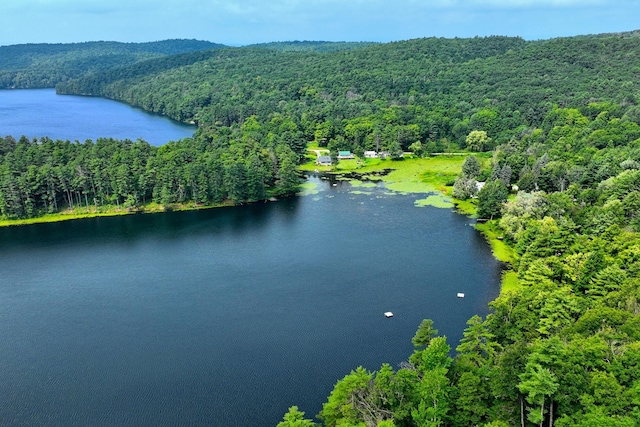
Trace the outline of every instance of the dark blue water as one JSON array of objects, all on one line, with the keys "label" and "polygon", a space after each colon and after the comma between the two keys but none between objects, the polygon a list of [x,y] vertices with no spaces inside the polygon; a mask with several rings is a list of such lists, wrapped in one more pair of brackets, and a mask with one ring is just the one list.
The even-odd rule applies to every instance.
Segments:
[{"label": "dark blue water", "polygon": [[[411,338],[423,317],[432,319],[454,348],[469,317],[487,313],[487,303],[498,294],[500,268],[480,235],[469,224],[470,220],[445,209],[414,207],[414,196],[386,196],[382,187],[371,189],[369,194],[351,194],[348,183],[333,187],[321,182],[320,193],[291,200],[204,211],[106,218],[0,229],[0,425],[88,425],[155,426],[160,425],[275,426],[292,404],[312,416],[318,413],[336,381],[360,364],[373,371],[385,361],[395,366],[411,354]],[[395,317],[386,320],[384,311],[394,311]],[[467,294],[464,299],[455,298],[458,291]]]},{"label": "dark blue water", "polygon": [[101,98],[66,95],[57,95],[53,89],[37,89],[33,90],[0,90],[0,136],[10,135],[18,138],[23,135],[30,138],[46,136],[55,139],[83,142],[88,139],[96,140],[101,137],[136,140],[140,138],[154,145],[161,145],[170,141],[192,136],[197,127],[180,123],[159,115],[150,114],[122,103]]}]

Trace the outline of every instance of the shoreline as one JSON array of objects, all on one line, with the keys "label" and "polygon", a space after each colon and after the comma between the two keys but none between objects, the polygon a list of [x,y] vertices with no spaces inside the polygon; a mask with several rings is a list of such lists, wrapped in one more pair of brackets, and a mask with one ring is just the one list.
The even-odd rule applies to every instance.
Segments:
[{"label": "shoreline", "polygon": [[158,214],[172,212],[201,210],[237,206],[231,202],[212,205],[201,205],[193,206],[192,204],[182,205],[173,205],[167,208],[161,206],[154,203],[150,203],[134,210],[130,210],[114,207],[101,208],[107,210],[103,211],[88,210],[84,208],[79,212],[73,212],[65,211],[53,214],[46,214],[42,216],[32,218],[11,220],[7,219],[0,220],[0,227],[11,227],[60,222],[101,217],[111,217],[131,215]]},{"label": "shoreline", "polygon": [[[334,175],[356,175],[362,179],[375,181],[382,179],[391,191],[396,191],[402,193],[420,193],[431,194],[437,192],[446,195],[447,191],[443,182],[421,182],[418,174],[430,172],[424,169],[425,163],[429,163],[429,159],[416,159],[396,161],[387,160],[372,162],[365,167],[355,168],[355,161],[352,168],[348,162],[343,162],[343,168],[332,170],[325,167],[320,168],[314,167],[313,162],[300,165],[299,170],[304,173],[315,172],[327,173]],[[231,202],[208,205],[195,205],[191,203],[170,205],[168,209],[156,203],[151,202],[131,210],[113,205],[104,206],[99,208],[78,208],[75,212],[67,210],[52,214],[23,219],[0,219],[0,227],[7,227],[66,221],[79,219],[140,214],[162,213],[172,211],[184,211],[236,206]],[[459,172],[456,167],[452,172],[452,164],[463,162],[457,158],[454,162],[445,162],[447,168],[444,172],[448,173],[446,180]],[[261,202],[269,202],[269,198]],[[437,162],[439,166],[444,162]]]},{"label": "shoreline", "polygon": [[[425,194],[427,198],[417,200],[416,206],[430,206],[453,209],[458,213],[474,219],[476,207],[473,201],[454,199],[451,195],[453,181],[460,171],[464,157],[456,153],[449,156],[442,155],[424,158],[410,158],[394,161],[390,160],[370,159],[364,165],[355,161],[342,161],[338,167],[317,167],[311,162],[301,165],[300,171],[306,173],[326,173],[354,183],[361,181],[383,181],[389,190],[403,194]],[[128,210],[116,206],[102,207],[103,211],[83,208],[80,212],[65,211],[54,214],[48,214],[34,218],[10,220],[0,220],[0,227],[24,226],[92,218],[198,210],[238,206],[230,202],[212,205],[176,204],[167,208],[152,202],[133,210]],[[474,227],[482,234],[491,248],[494,257],[505,265],[501,282],[501,293],[517,288],[517,277],[513,268],[513,249],[506,245],[495,227],[495,222],[476,223]],[[304,194],[303,186],[298,194]]]}]

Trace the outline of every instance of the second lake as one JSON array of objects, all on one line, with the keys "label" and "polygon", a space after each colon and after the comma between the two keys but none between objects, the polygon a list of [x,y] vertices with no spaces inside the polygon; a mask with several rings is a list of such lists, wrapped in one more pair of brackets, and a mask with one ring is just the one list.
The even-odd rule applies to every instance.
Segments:
[{"label": "second lake", "polygon": [[163,116],[149,113],[122,103],[102,98],[70,95],[57,95],[54,89],[42,89],[22,90],[0,90],[0,136],[12,136],[17,139],[23,135],[31,139],[37,137],[83,142],[88,139],[95,140],[102,137],[136,140],[141,138],[153,145],[162,145],[170,141],[190,137],[196,131],[196,127],[177,122]]}]

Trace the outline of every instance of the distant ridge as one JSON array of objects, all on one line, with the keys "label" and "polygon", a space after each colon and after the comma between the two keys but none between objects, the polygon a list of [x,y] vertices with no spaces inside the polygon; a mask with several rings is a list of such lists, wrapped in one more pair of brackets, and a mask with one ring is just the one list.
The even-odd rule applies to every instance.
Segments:
[{"label": "distant ridge", "polygon": [[196,40],[176,39],[141,43],[127,43],[108,41],[98,41],[61,44],[63,43],[51,44],[43,43],[0,46],[0,88],[38,88],[53,87],[59,83],[91,73],[100,72],[145,60],[183,53],[221,48],[225,45]]}]

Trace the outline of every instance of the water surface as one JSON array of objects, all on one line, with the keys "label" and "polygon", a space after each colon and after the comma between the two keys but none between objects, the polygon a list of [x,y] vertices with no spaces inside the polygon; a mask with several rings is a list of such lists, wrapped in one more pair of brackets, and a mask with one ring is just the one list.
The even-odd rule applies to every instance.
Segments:
[{"label": "water surface", "polygon": [[[292,404],[311,416],[317,414],[336,381],[360,365],[372,370],[387,362],[395,366],[412,352],[411,339],[422,318],[431,318],[454,348],[469,317],[487,313],[487,303],[498,295],[500,267],[468,218],[444,209],[414,207],[414,196],[389,196],[381,185],[362,194],[351,194],[347,183],[334,187],[311,178],[321,186],[319,194],[276,202],[202,211],[92,219],[0,229],[0,425],[92,425],[153,426],[160,425],[275,426]],[[382,315],[386,310],[396,314],[389,320]],[[456,298],[456,292],[465,292],[465,299]]]},{"label": "water surface", "polygon": [[123,103],[102,98],[67,95],[57,95],[54,89],[22,89],[18,90],[0,90],[0,136],[12,135],[16,139],[23,135],[30,138],[46,136],[55,139],[83,142],[88,139],[96,140],[101,137],[136,140],[140,138],[154,145],[161,145],[170,141],[192,136],[197,127],[180,123],[163,116],[151,114]]}]

